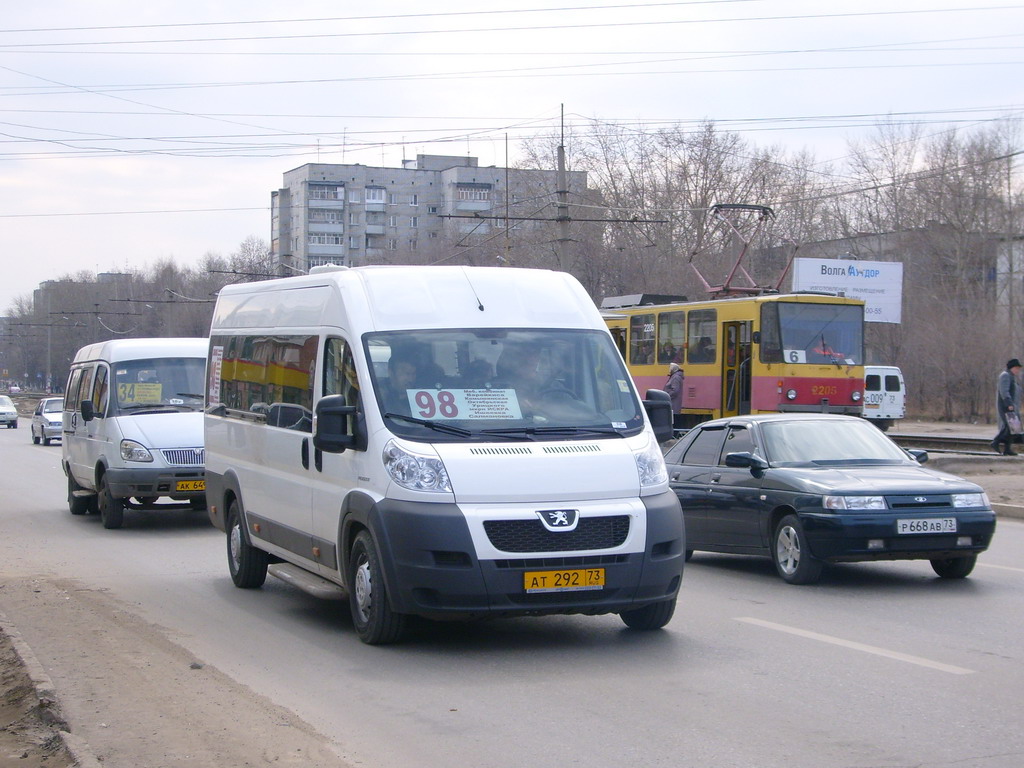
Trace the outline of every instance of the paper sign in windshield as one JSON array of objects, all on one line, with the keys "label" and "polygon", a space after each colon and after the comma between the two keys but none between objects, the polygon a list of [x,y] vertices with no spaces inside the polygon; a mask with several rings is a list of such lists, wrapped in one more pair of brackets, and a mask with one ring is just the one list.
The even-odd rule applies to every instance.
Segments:
[{"label": "paper sign in windshield", "polygon": [[157,403],[161,402],[162,394],[162,384],[158,383],[122,383],[118,385],[118,401],[123,404],[144,403]]},{"label": "paper sign in windshield", "polygon": [[514,389],[457,389],[431,390],[423,389],[415,390],[409,389],[407,393],[412,415],[419,418],[431,420],[458,419],[475,420],[522,419],[522,414]]}]

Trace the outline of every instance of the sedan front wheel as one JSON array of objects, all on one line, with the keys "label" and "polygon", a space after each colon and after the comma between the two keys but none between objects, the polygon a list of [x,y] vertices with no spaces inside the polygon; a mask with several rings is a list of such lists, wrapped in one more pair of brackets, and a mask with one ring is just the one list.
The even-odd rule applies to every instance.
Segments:
[{"label": "sedan front wheel", "polygon": [[787,515],[781,519],[775,530],[772,543],[772,556],[778,573],[787,583],[799,585],[815,583],[819,579],[823,569],[823,563],[811,555],[802,524],[796,515]]}]

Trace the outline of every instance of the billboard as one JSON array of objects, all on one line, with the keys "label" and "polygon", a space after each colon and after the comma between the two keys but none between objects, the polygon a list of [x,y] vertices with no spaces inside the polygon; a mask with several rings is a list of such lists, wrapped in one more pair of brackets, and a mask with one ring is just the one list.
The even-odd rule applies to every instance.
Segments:
[{"label": "billboard", "polygon": [[901,323],[903,265],[899,262],[884,262],[809,258],[799,257],[794,260],[792,287],[793,292],[803,291],[837,293],[865,300],[865,322]]}]

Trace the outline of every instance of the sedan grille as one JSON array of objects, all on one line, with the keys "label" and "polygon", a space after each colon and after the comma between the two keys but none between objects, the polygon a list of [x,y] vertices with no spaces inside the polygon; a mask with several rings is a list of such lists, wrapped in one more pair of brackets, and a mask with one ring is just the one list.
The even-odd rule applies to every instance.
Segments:
[{"label": "sedan grille", "polygon": [[179,466],[203,466],[205,459],[205,450],[202,448],[185,448],[181,449],[163,449],[162,453],[166,462],[170,465]]},{"label": "sedan grille", "polygon": [[554,532],[547,530],[539,519],[527,520],[492,520],[484,522],[484,527],[491,544],[501,551],[523,553],[609,549],[619,546],[624,542],[629,532],[630,519],[628,515],[615,516],[581,517],[575,530]]},{"label": "sedan grille", "polygon": [[923,494],[919,495],[908,495],[886,496],[886,502],[890,509],[941,508],[947,508],[952,507],[951,497],[948,495],[936,494],[932,495]]}]

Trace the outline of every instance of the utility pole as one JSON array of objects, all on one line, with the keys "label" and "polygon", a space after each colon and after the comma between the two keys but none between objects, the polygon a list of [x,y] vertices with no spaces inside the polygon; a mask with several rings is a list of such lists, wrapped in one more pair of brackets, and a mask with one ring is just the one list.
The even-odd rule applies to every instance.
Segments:
[{"label": "utility pole", "polygon": [[565,270],[569,262],[569,251],[570,233],[569,226],[570,220],[568,202],[568,183],[566,169],[564,139],[564,105],[563,103],[561,117],[561,137],[557,152],[557,167],[556,190],[557,196],[556,219],[559,225],[559,244],[558,251],[559,269]]}]

